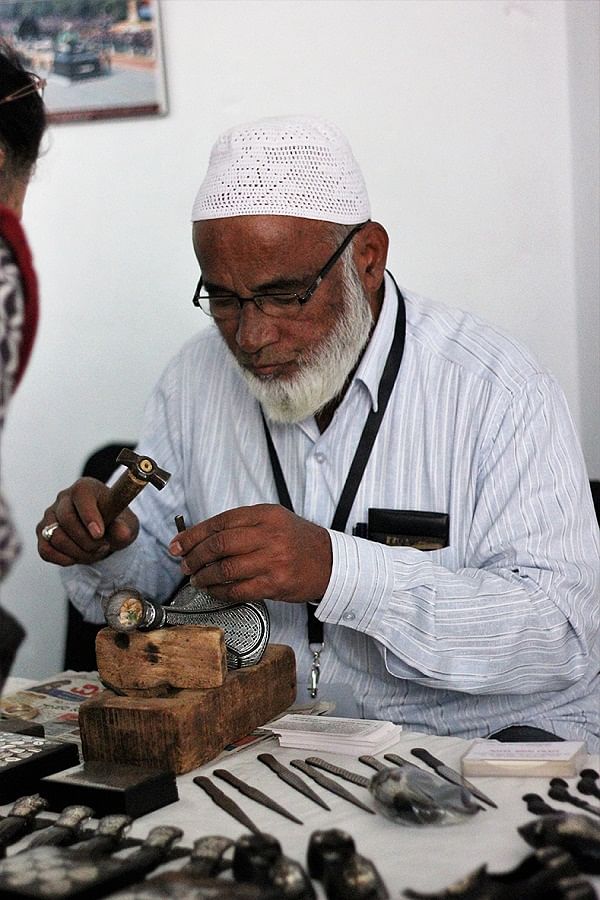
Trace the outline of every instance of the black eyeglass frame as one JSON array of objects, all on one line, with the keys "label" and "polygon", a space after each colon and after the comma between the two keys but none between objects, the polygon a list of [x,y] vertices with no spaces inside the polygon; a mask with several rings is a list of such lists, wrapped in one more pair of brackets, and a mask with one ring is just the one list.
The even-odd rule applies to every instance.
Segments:
[{"label": "black eyeglass frame", "polygon": [[[240,314],[244,303],[253,302],[261,312],[264,312],[263,305],[264,301],[284,298],[289,301],[296,301],[298,309],[307,303],[314,294],[321,283],[339,259],[354,237],[370,220],[368,220],[355,226],[346,236],[340,245],[329,258],[306,290],[300,295],[294,293],[282,294],[257,295],[246,298],[233,294],[227,294],[228,299],[236,299],[239,307],[238,311]],[[219,318],[214,316],[202,306],[201,300],[206,300],[210,302],[211,298],[209,294],[200,295],[203,285],[203,279],[201,275],[192,299],[193,305],[202,309],[205,314],[213,318]]]}]

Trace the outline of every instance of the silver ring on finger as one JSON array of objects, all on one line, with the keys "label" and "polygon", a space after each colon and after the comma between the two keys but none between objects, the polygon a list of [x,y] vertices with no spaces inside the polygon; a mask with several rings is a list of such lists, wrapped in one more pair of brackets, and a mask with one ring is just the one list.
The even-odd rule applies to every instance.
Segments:
[{"label": "silver ring on finger", "polygon": [[50,542],[51,538],[54,533],[59,527],[59,522],[53,522],[43,527],[41,535],[46,541]]}]

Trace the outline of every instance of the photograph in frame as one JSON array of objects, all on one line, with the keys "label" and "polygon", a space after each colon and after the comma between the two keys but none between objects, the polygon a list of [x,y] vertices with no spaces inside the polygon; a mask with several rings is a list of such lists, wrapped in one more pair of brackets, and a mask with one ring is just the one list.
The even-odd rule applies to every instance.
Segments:
[{"label": "photograph in frame", "polygon": [[50,122],[57,123],[161,115],[167,112],[166,90],[161,37],[159,0],[3,0],[0,4],[0,34],[17,52],[25,68],[46,80],[44,98]]}]

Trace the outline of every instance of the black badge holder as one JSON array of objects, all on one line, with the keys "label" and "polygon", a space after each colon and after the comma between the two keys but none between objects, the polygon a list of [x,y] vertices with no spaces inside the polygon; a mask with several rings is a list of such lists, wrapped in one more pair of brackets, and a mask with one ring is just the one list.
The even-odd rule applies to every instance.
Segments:
[{"label": "black badge holder", "polygon": [[449,515],[445,513],[413,510],[401,510],[378,508],[368,508],[368,523],[357,523],[353,530],[354,536],[361,537],[393,547],[410,547],[425,551],[437,550],[449,546]]}]

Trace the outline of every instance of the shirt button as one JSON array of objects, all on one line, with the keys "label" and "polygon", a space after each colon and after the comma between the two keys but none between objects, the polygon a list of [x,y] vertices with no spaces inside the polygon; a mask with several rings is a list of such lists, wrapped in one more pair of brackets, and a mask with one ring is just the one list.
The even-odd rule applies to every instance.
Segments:
[{"label": "shirt button", "polygon": [[350,621],[355,619],[355,613],[352,611],[348,611],[343,615],[343,619],[346,620]]},{"label": "shirt button", "polygon": [[315,460],[319,463],[323,463],[325,460],[325,454],[321,452],[316,452],[315,455]]}]

